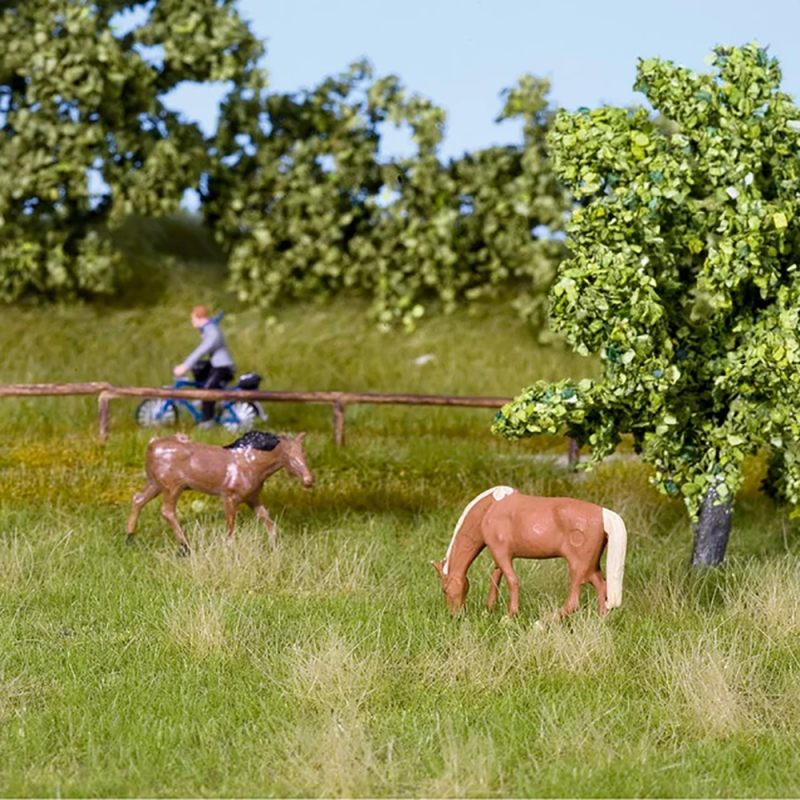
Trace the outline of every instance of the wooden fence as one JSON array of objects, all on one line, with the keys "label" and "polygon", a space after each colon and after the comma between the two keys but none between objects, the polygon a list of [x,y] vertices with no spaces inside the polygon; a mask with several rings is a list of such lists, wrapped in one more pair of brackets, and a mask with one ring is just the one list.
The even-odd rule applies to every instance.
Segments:
[{"label": "wooden fence", "polygon": [[[326,392],[304,391],[274,391],[222,389],[119,387],[103,382],[66,384],[22,384],[0,385],[0,397],[63,396],[76,396],[95,395],[98,399],[98,431],[101,442],[107,441],[110,428],[110,403],[111,399],[140,398],[226,401],[227,400],[330,404],[333,412],[334,441],[339,447],[345,443],[345,409],[347,405],[366,404],[417,405],[483,408],[500,408],[513,398],[503,397],[395,394],[330,391]],[[578,443],[570,439],[568,460],[571,466],[578,462]]]}]

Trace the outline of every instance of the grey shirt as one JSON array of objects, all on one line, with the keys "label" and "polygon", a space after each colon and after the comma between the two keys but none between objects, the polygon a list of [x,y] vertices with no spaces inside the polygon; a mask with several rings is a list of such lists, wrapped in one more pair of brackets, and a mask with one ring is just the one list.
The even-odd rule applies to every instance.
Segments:
[{"label": "grey shirt", "polygon": [[227,348],[223,337],[218,325],[209,320],[200,330],[202,340],[200,344],[183,362],[187,369],[192,369],[201,358],[210,354],[210,362],[212,367],[227,367],[235,372],[235,365],[230,353]]}]

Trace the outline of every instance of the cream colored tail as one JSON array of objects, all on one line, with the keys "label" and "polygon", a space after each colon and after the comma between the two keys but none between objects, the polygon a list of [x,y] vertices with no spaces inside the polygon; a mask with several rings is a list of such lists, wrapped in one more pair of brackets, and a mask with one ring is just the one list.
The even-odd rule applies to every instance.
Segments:
[{"label": "cream colored tail", "polygon": [[607,560],[606,564],[607,592],[607,599],[606,604],[609,609],[621,606],[624,569],[627,545],[627,533],[625,524],[619,515],[603,507],[603,519],[604,529],[608,537]]}]

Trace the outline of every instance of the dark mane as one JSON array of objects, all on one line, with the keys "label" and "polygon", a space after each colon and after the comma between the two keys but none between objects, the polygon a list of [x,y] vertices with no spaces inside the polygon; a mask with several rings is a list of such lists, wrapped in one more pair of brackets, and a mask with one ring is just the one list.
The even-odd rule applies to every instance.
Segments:
[{"label": "dark mane", "polygon": [[274,449],[279,445],[281,440],[279,436],[268,432],[254,430],[248,432],[232,443],[225,446],[224,449],[237,450],[251,448],[266,451],[270,451]]}]

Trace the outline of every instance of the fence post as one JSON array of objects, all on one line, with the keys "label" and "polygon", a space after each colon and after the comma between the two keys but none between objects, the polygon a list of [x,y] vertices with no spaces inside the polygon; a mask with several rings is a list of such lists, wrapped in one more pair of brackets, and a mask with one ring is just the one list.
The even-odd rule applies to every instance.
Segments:
[{"label": "fence post", "polygon": [[102,390],[98,396],[98,420],[99,438],[101,443],[107,442],[110,424],[110,398],[108,392]]},{"label": "fence post", "polygon": [[575,472],[579,461],[580,457],[578,442],[575,439],[569,438],[568,462],[568,466],[571,471]]},{"label": "fence post", "polygon": [[345,439],[345,416],[344,412],[345,408],[344,404],[340,401],[335,401],[333,404],[334,422],[334,436],[336,446],[343,446]]}]

